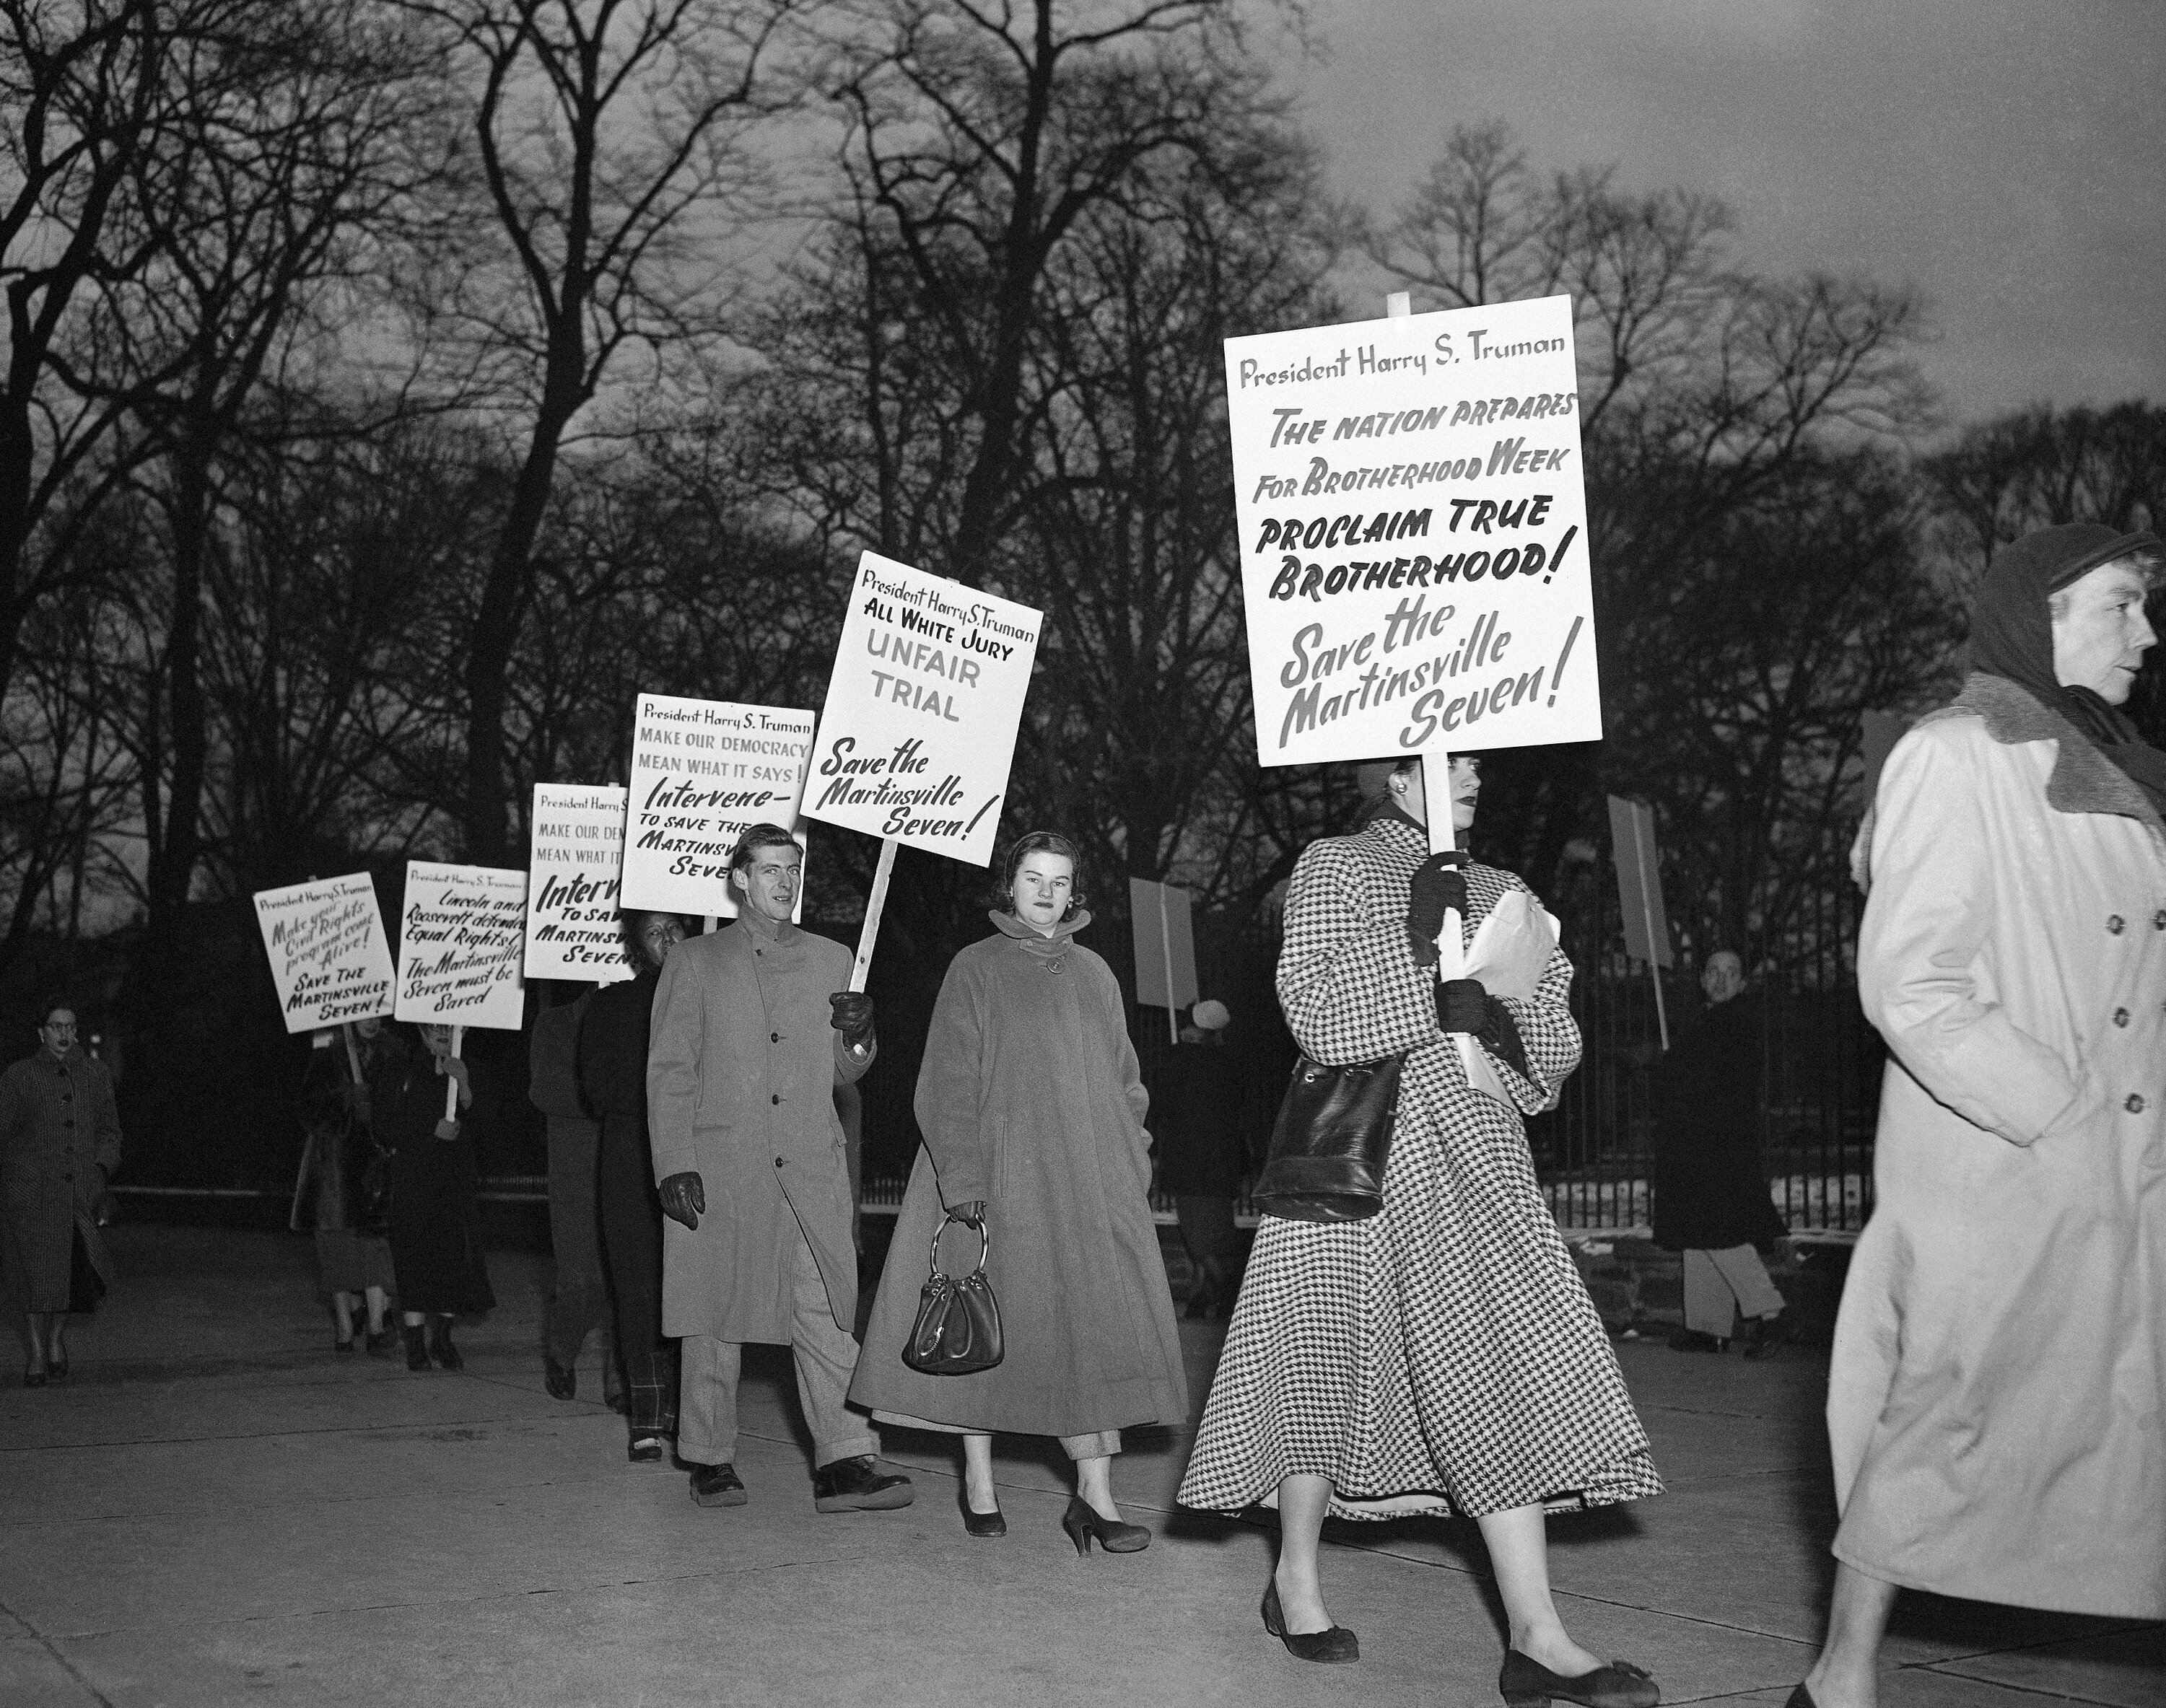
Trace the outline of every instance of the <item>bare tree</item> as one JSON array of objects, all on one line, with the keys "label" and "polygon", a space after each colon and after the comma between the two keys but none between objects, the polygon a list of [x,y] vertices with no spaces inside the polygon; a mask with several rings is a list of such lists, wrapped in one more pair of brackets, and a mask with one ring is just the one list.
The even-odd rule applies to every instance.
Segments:
[{"label": "bare tree", "polygon": [[714,261],[721,239],[744,214],[760,171],[748,140],[752,126],[788,103],[791,91],[779,59],[778,32],[800,0],[432,0],[420,8],[443,24],[472,80],[472,123],[494,256],[461,280],[447,316],[481,340],[479,359],[501,395],[517,398],[518,459],[474,611],[462,673],[466,701],[464,834],[470,858],[500,863],[510,849],[509,672],[536,589],[536,551],[559,456],[572,426],[634,346],[654,356],[719,329],[727,282]]}]

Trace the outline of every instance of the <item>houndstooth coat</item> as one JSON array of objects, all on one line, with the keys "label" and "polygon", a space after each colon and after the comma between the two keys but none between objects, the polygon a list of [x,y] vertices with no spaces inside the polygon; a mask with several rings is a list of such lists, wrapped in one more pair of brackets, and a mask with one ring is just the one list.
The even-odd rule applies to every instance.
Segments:
[{"label": "houndstooth coat", "polygon": [[[1547,1107],[1580,1057],[1579,1033],[1566,1004],[1572,967],[1558,951],[1531,1000],[1508,999],[1533,1078],[1491,1057],[1516,1109],[1469,1089],[1456,1046],[1437,1029],[1434,975],[1414,964],[1403,928],[1411,877],[1429,853],[1424,832],[1409,820],[1387,814],[1353,836],[1322,841],[1304,852],[1290,885],[1277,988],[1292,1032],[1308,1055],[1331,1065],[1407,1052],[1381,1212],[1366,1221],[1316,1225],[1266,1217],[1261,1226],[1178,1500],[1219,1511],[1271,1501],[1288,1474],[1321,1474],[1333,1480],[1332,1516],[1371,1520],[1452,1509],[1474,1516],[1543,1501],[1604,1505],[1661,1492],[1646,1442],[1603,1329],[1537,1189],[1520,1115]],[[1468,865],[1466,937],[1519,878],[1482,865]]]}]

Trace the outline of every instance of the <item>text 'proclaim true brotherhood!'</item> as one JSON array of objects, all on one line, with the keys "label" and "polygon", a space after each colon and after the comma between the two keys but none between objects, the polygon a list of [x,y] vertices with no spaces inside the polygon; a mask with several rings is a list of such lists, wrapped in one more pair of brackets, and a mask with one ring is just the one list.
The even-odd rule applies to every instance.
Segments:
[{"label": "text 'proclaim true brotherhood!'", "polygon": [[1261,762],[1270,766],[1598,739],[1601,735],[1570,298],[1558,298],[1227,340],[1226,357],[1243,580]]}]

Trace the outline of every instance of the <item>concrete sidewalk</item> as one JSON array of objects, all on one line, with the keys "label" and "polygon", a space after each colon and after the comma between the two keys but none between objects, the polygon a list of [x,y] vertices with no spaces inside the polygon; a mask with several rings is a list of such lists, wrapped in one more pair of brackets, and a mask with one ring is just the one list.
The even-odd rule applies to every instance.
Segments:
[{"label": "concrete sidewalk", "polygon": [[[77,1704],[890,1705],[1493,1705],[1502,1646],[1471,1527],[1430,1522],[1334,1527],[1325,1566],[1333,1611],[1363,1640],[1358,1667],[1298,1663],[1263,1633],[1255,1609],[1274,1552],[1270,1528],[1174,1511],[1186,1431],[1139,1437],[1116,1469],[1124,1510],[1160,1532],[1142,1555],[1077,1558],[1058,1527],[1066,1468],[1053,1443],[1000,1442],[1005,1540],[972,1541],[959,1528],[954,1449],[938,1438],[890,1431],[888,1456],[917,1474],[917,1504],[901,1513],[816,1516],[785,1351],[748,1361],[743,1509],[695,1509],[679,1471],[625,1463],[622,1421],[601,1408],[591,1345],[575,1403],[546,1397],[536,1347],[546,1259],[493,1253],[499,1310],[460,1334],[466,1372],[409,1375],[402,1361],[332,1356],[303,1238],[129,1226],[114,1231],[124,1277],[104,1310],[72,1332],[71,1379],[41,1391],[0,1387],[0,1704]],[[1588,1647],[1648,1665],[1670,1700],[1781,1704],[1808,1663],[1824,1595],[1832,1510],[1820,1415],[1825,1355],[1792,1349],[1765,1363],[1672,1353],[1658,1341],[1619,1347],[1671,1492],[1629,1510],[1552,1521],[1552,1568],[1570,1626]],[[1888,1648],[1887,1708],[2006,1708],[2059,1699],[2134,1707],[2166,1703],[2166,1629],[1910,1597]],[[1199,1409],[1221,1331],[1184,1324]]]}]

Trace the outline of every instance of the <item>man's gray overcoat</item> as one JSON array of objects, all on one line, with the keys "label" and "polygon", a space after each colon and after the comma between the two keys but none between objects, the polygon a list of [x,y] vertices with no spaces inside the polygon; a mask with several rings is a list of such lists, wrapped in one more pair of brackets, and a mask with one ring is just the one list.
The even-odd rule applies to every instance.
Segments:
[{"label": "man's gray overcoat", "polygon": [[664,1220],[663,1332],[741,1342],[789,1342],[792,1247],[801,1233],[818,1262],[835,1322],[847,1331],[853,1324],[858,1284],[844,1136],[834,1105],[833,1086],[860,1078],[877,1052],[853,1055],[831,1025],[830,994],[847,988],[853,958],[842,946],[784,922],[779,925],[748,913],[731,926],[677,945],[663,965],[653,1001],[647,1062],[648,1117],[656,1183],[689,1170],[700,1174],[706,1206],[696,1232]]}]

